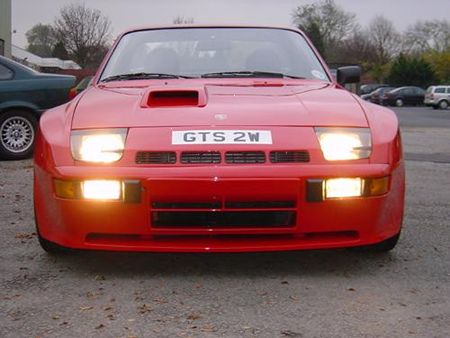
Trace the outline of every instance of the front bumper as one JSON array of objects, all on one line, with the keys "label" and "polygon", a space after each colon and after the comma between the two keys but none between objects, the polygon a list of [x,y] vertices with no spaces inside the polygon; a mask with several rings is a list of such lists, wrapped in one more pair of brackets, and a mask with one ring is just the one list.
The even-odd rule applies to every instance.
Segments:
[{"label": "front bumper", "polygon": [[[68,248],[102,250],[170,252],[220,252],[275,251],[347,247],[373,244],[396,235],[400,231],[403,214],[404,184],[404,168],[402,162],[394,168],[386,164],[328,165],[283,165],[258,167],[250,165],[238,166],[155,168],[120,167],[111,168],[74,166],[70,167],[57,167],[52,175],[37,165],[35,169],[35,201],[36,219],[40,234],[45,239]],[[142,188],[140,201],[136,203],[117,201],[106,202],[62,199],[54,195],[53,178],[73,180],[96,179],[114,179],[139,181]],[[336,177],[379,177],[390,176],[390,188],[388,193],[377,197],[326,200],[319,202],[308,202],[306,196],[306,180]],[[197,213],[197,219],[206,219],[208,226],[180,223],[179,219],[189,218],[192,213]],[[233,225],[234,213],[250,213],[250,223]],[[209,215],[220,212],[231,220],[226,224]],[[166,220],[173,213],[178,213],[174,223],[157,222],[162,218]],[[257,222],[265,218],[260,215],[271,217],[277,225],[271,226],[269,221]],[[290,202],[282,204],[273,203],[281,201]]]}]

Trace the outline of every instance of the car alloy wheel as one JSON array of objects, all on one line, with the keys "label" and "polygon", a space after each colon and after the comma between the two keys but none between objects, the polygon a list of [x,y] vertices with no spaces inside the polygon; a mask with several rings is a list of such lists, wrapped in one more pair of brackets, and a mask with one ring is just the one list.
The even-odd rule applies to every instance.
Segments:
[{"label": "car alloy wheel", "polygon": [[11,111],[0,115],[0,157],[3,159],[11,159],[15,160],[27,158],[32,154],[35,137],[36,119],[31,113],[23,111]]},{"label": "car alloy wheel", "polygon": [[439,103],[439,108],[442,109],[447,109],[449,107],[449,103],[446,101],[444,100]]},{"label": "car alloy wheel", "polygon": [[401,107],[405,104],[404,103],[402,99],[397,99],[395,102],[395,103],[397,107]]}]

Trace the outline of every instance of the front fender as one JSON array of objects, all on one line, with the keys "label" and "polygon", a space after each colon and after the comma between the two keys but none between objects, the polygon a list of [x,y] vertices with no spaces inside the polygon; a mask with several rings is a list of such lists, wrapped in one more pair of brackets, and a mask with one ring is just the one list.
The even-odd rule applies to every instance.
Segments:
[{"label": "front fender", "polygon": [[38,118],[44,111],[45,110],[39,108],[38,106],[30,102],[26,101],[15,100],[13,101],[5,101],[0,103],[0,112],[1,112],[13,109],[23,109],[28,110],[34,112],[37,116]]}]

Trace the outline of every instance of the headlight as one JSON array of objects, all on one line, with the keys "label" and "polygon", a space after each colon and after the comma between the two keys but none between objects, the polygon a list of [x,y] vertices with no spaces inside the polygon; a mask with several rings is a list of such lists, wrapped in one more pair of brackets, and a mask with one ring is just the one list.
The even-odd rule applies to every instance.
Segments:
[{"label": "headlight", "polygon": [[97,130],[82,130],[72,131],[71,136],[71,148],[73,159],[81,161],[103,163],[109,163],[117,161],[122,157],[127,133],[127,129],[99,129]]},{"label": "headlight", "polygon": [[367,158],[370,156],[372,148],[371,140],[371,136],[369,128],[314,128],[317,136],[324,156],[326,160],[330,161],[347,160],[351,160]]}]

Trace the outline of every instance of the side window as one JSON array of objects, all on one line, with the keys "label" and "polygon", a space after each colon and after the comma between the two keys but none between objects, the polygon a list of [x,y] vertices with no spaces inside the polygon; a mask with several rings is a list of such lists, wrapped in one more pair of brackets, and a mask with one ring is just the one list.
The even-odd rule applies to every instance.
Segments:
[{"label": "side window", "polygon": [[441,88],[436,88],[435,93],[445,93],[445,88],[443,87],[439,87]]},{"label": "side window", "polygon": [[402,90],[401,93],[401,94],[406,95],[411,95],[413,94],[413,90],[410,88],[406,88]]},{"label": "side window", "polygon": [[0,80],[8,80],[13,78],[14,73],[10,69],[6,67],[1,64],[0,65]]},{"label": "side window", "polygon": [[447,93],[450,94],[450,87],[447,87]]}]

